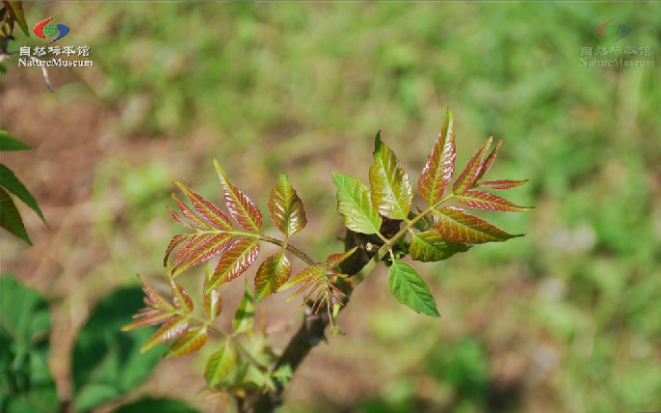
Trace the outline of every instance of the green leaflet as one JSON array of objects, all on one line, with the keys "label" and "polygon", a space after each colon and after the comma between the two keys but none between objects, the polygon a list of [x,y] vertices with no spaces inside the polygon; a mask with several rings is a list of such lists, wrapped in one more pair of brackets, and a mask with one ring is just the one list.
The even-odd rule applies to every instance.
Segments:
[{"label": "green leaflet", "polygon": [[15,413],[57,413],[60,408],[60,403],[55,385],[48,368],[50,321],[50,313],[46,301],[35,291],[24,286],[14,276],[2,275],[0,281],[0,411]]},{"label": "green leaflet", "polygon": [[251,289],[250,282],[246,279],[245,287],[245,291],[235,314],[233,321],[233,330],[238,333],[245,332],[253,328],[255,313],[255,309],[254,296]]},{"label": "green leaflet", "polygon": [[389,272],[388,283],[390,289],[397,301],[407,306],[416,312],[436,317],[440,317],[436,307],[436,303],[427,285],[414,268],[407,264],[398,260],[394,260]]},{"label": "green leaflet", "polygon": [[380,214],[389,218],[394,219],[402,220],[406,218],[409,212],[413,196],[413,189],[409,178],[406,172],[392,150],[380,140],[380,132],[376,134],[374,155],[375,163],[369,168],[369,179],[372,192],[371,197],[372,202]]},{"label": "green leaflet", "polygon": [[345,219],[345,226],[352,231],[368,234],[374,234],[379,233],[382,221],[382,219],[371,201],[368,187],[357,178],[342,174],[337,173],[333,173],[333,180],[337,188],[336,198],[338,211]]},{"label": "green leaflet", "polygon": [[10,135],[4,130],[0,130],[0,151],[19,151],[32,149],[29,146],[23,143],[14,137]]},{"label": "green leaflet", "polygon": [[235,366],[236,362],[236,357],[229,345],[224,345],[220,350],[213,354],[211,356],[208,360],[205,370],[205,378],[209,387],[213,388],[220,384],[221,382]]},{"label": "green leaflet", "polygon": [[172,345],[164,357],[176,357],[186,355],[197,351],[203,347],[207,340],[208,337],[206,325],[192,329],[190,329],[176,341]]},{"label": "green leaflet", "polygon": [[257,302],[277,291],[283,284],[285,284],[291,275],[291,265],[284,252],[280,253],[267,258],[261,265],[258,270],[254,281],[255,287],[255,296]]},{"label": "green leaflet", "polygon": [[449,258],[459,252],[466,252],[470,247],[464,244],[452,242],[447,240],[436,230],[413,234],[409,251],[412,259],[424,262],[430,262],[444,260]]},{"label": "green leaflet", "polygon": [[302,230],[305,226],[307,222],[303,204],[300,198],[290,183],[286,174],[282,172],[277,183],[271,192],[268,205],[271,218],[278,229],[287,237],[288,237]]},{"label": "green leaflet", "polygon": [[7,192],[0,187],[0,226],[12,234],[22,239],[30,245],[33,245],[24,226],[22,219],[13,201]]}]

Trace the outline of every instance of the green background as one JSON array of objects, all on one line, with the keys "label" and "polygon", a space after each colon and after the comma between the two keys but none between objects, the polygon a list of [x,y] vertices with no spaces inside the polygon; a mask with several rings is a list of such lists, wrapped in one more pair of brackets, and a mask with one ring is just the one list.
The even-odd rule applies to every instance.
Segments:
[{"label": "green background", "polygon": [[[3,78],[2,126],[36,150],[2,157],[36,196],[51,227],[47,228],[26,208],[21,209],[35,247],[30,248],[2,234],[3,267],[46,296],[53,310],[50,367],[61,395],[70,391],[69,360],[74,332],[87,321],[90,309],[108,289],[135,284],[135,272],[158,277],[164,247],[177,230],[164,209],[178,179],[216,202],[222,198],[210,159],[217,157],[230,177],[266,211],[268,194],[280,171],[286,171],[306,206],[309,225],[291,241],[319,258],[341,249],[341,218],[336,214],[331,171],[366,177],[376,131],[392,147],[416,182],[443,120],[445,108],[451,106],[456,118],[459,169],[489,134],[505,141],[490,178],[531,179],[526,186],[510,191],[509,200],[537,207],[529,214],[481,214],[509,232],[528,235],[502,244],[483,245],[438,264],[417,265],[436,297],[442,319],[419,316],[398,304],[388,293],[385,270],[376,271],[358,290],[339,323],[348,336],[334,337],[316,349],[292,381],[284,413],[319,412],[393,413],[408,412],[624,412],[661,410],[661,182],[660,3],[488,3],[156,3],[35,3],[26,14],[30,27],[52,14],[72,30],[58,45],[90,45],[94,68],[51,69],[56,94],[48,94],[38,69],[9,66]],[[162,362],[154,377],[135,392],[178,397],[210,413],[212,402],[194,397],[202,384],[203,357]],[[650,46],[655,67],[584,67],[580,63],[583,47]],[[259,304],[277,347],[282,345],[300,320],[296,305],[277,295]],[[610,17],[632,31],[616,44],[600,38],[593,29]],[[241,284],[225,290],[226,324],[241,293]],[[18,45],[43,45],[40,39],[16,33]],[[194,290],[203,269],[180,278]]]}]

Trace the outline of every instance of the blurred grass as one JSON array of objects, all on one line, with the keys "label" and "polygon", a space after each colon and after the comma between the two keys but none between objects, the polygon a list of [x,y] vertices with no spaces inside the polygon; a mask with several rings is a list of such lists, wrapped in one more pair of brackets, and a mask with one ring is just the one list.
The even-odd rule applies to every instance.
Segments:
[{"label": "blurred grass", "polygon": [[[500,226],[529,236],[502,244],[481,246],[438,265],[420,266],[436,293],[443,318],[438,322],[410,314],[387,295],[382,273],[375,274],[363,303],[356,299],[342,321],[360,334],[331,340],[332,348],[319,350],[330,358],[362,353],[379,372],[378,383],[356,383],[375,390],[365,399],[319,390],[320,401],[295,390],[284,412],[350,412],[373,413],[426,412],[616,412],[661,410],[661,198],[661,87],[658,80],[661,30],[661,3],[398,3],[133,3],[33,5],[32,16],[54,12],[72,27],[71,41],[91,45],[94,61],[102,76],[84,89],[75,83],[61,86],[59,93],[69,98],[91,94],[118,112],[111,129],[123,137],[164,141],[169,151],[161,156],[145,153],[130,162],[108,156],[97,165],[94,194],[97,230],[111,248],[107,269],[129,279],[134,272],[155,273],[168,236],[175,233],[164,210],[174,179],[185,181],[216,201],[221,198],[209,159],[220,158],[231,178],[263,206],[278,172],[286,170],[306,205],[310,224],[298,241],[320,256],[339,249],[340,220],[335,214],[330,172],[336,170],[366,178],[375,132],[380,129],[416,181],[448,105],[455,113],[460,167],[488,134],[506,140],[490,177],[531,180],[529,184],[512,192],[511,199],[538,207],[528,215],[484,214]],[[580,67],[581,48],[603,45],[593,28],[611,16],[633,28],[618,46],[652,46],[656,67],[638,68]],[[116,221],[110,211],[117,202],[126,209]],[[293,387],[313,387],[295,378]]]}]

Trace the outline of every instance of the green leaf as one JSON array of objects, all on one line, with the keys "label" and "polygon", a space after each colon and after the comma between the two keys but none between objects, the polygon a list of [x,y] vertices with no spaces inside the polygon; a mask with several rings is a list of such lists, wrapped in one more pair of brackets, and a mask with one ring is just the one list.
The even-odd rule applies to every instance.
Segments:
[{"label": "green leaf", "polygon": [[73,404],[76,411],[86,412],[111,400],[115,400],[137,387],[150,376],[165,352],[165,348],[145,354],[140,353],[141,344],[146,341],[156,329],[152,327],[143,328],[126,333],[120,331],[120,327],[128,321],[143,305],[143,292],[138,288],[132,287],[117,290],[102,298],[77,336],[72,356],[72,380]]},{"label": "green leaf", "polygon": [[222,381],[234,367],[236,362],[236,357],[229,345],[225,345],[218,351],[209,358],[205,370],[205,376],[207,384],[209,387],[213,388],[220,384]]},{"label": "green leaf", "polygon": [[472,244],[478,244],[490,242],[500,242],[523,235],[511,235],[499,229],[485,221],[472,215],[460,208],[450,206],[433,211],[436,218],[436,227],[443,237],[451,241]]},{"label": "green leaf", "polygon": [[48,362],[50,326],[50,313],[46,302],[37,292],[24,286],[13,276],[3,275],[0,279],[0,395],[0,411],[15,413],[55,413],[59,411],[60,403],[55,385],[49,371]]},{"label": "green leaf", "polygon": [[262,225],[262,217],[261,213],[252,200],[241,190],[231,182],[216,160],[214,160],[214,164],[223,188],[227,207],[230,213],[233,217],[244,229],[259,233]]},{"label": "green leaf", "polygon": [[382,215],[392,219],[402,220],[406,218],[409,212],[413,196],[413,189],[409,178],[406,172],[392,150],[380,140],[380,132],[376,134],[374,155],[375,163],[370,167],[369,174],[370,185],[372,190],[371,196],[371,200],[378,212]]},{"label": "green leaf", "polygon": [[0,226],[15,236],[22,239],[30,245],[33,245],[24,226],[21,216],[9,194],[0,187]]},{"label": "green leaf", "polygon": [[4,3],[8,3],[11,7],[10,10],[14,19],[19,25],[24,34],[29,38],[29,32],[24,13],[21,1],[8,1]]},{"label": "green leaf", "polygon": [[280,253],[267,258],[261,265],[258,270],[254,281],[256,302],[258,302],[277,291],[281,286],[285,284],[291,275],[291,265],[284,252]]},{"label": "green leaf", "polygon": [[10,135],[4,130],[0,130],[0,151],[18,151],[27,150],[31,149],[31,147],[23,143],[14,137]]},{"label": "green leaf", "polygon": [[8,191],[13,194],[37,213],[44,223],[46,222],[42,212],[34,198],[23,184],[18,179],[12,171],[3,164],[0,163],[0,186],[4,187]]},{"label": "green leaf", "polygon": [[159,413],[198,413],[198,411],[191,408],[181,401],[168,399],[159,399],[147,397],[122,406],[112,412],[115,413],[152,413],[150,412]]},{"label": "green leaf", "polygon": [[379,233],[382,221],[382,219],[371,201],[368,187],[358,178],[338,173],[333,173],[333,180],[337,188],[336,196],[338,212],[345,218],[345,226],[352,231],[368,234],[374,234]]},{"label": "green leaf", "polygon": [[436,307],[436,303],[428,287],[424,281],[413,267],[399,260],[394,260],[389,272],[388,283],[390,289],[397,301],[407,306],[416,312],[436,317],[440,317]]},{"label": "green leaf", "polygon": [[452,242],[447,240],[436,230],[413,234],[410,246],[410,254],[412,259],[417,261],[428,262],[438,261],[447,259],[457,253],[467,251],[470,247],[464,244]]},{"label": "green leaf", "polygon": [[248,331],[253,328],[255,315],[255,304],[250,282],[246,279],[245,286],[245,291],[235,314],[233,321],[233,328],[235,332],[240,333]]},{"label": "green leaf", "polygon": [[305,226],[307,221],[302,201],[290,183],[286,174],[282,173],[276,185],[271,191],[269,201],[269,212],[273,222],[280,231],[288,238],[292,235],[302,230]]},{"label": "green leaf", "polygon": [[422,198],[430,205],[434,205],[442,199],[444,191],[451,180],[455,170],[456,150],[454,122],[452,113],[448,107],[444,125],[435,143],[431,153],[424,167],[418,183],[418,190]]}]

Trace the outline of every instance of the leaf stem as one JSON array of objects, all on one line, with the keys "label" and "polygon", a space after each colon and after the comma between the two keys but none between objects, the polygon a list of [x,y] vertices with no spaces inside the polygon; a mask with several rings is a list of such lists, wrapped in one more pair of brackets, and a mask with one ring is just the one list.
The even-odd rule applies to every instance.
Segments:
[{"label": "leaf stem", "polygon": [[435,208],[451,199],[455,195],[451,193],[422,211],[412,219],[406,222],[406,225],[402,228],[382,246],[367,264],[355,275],[351,277],[352,283],[352,287],[354,288],[364,280],[374,269],[378,263],[393,247],[400,238],[413,228],[416,223],[434,210]]},{"label": "leaf stem", "polygon": [[265,235],[260,234],[255,237],[263,241],[271,243],[282,247],[309,265],[317,265],[317,262],[302,251],[287,242]]}]

